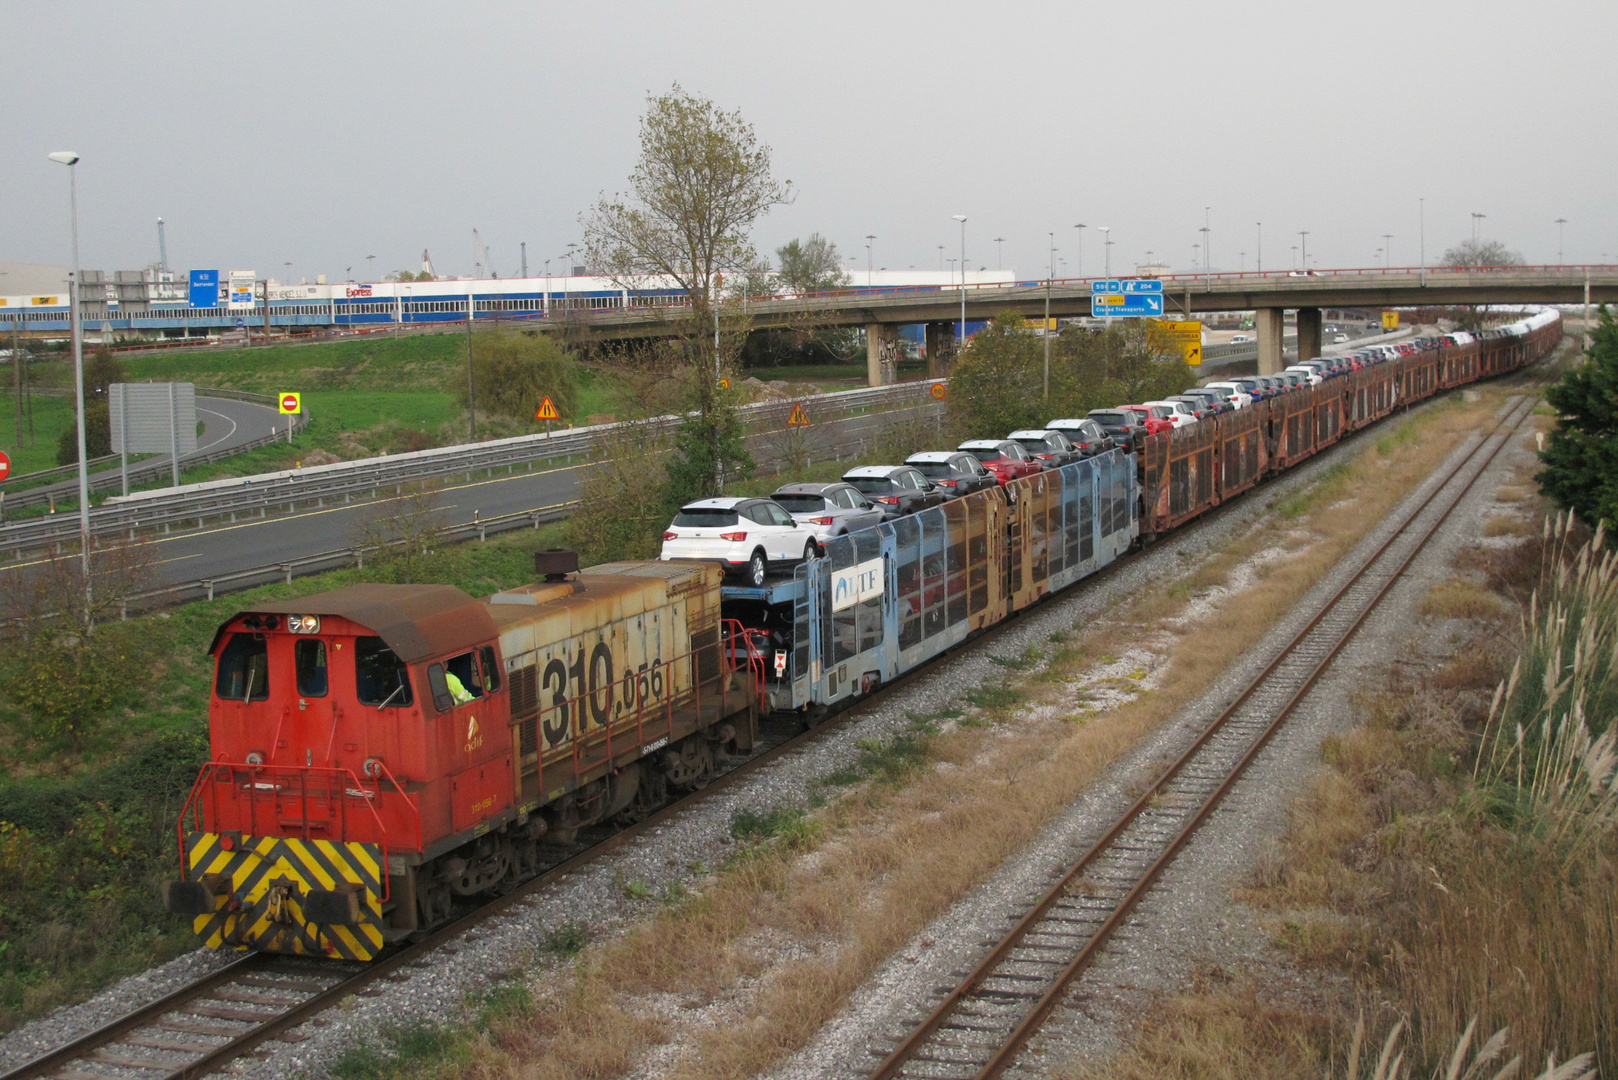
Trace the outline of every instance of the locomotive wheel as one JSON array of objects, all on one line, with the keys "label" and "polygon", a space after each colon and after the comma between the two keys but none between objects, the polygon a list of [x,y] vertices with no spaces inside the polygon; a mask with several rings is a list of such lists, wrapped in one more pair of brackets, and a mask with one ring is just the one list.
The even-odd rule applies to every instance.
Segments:
[{"label": "locomotive wheel", "polygon": [[693,735],[682,740],[664,753],[663,769],[668,785],[678,790],[693,791],[705,786],[713,772],[713,758],[708,742],[699,735]]}]

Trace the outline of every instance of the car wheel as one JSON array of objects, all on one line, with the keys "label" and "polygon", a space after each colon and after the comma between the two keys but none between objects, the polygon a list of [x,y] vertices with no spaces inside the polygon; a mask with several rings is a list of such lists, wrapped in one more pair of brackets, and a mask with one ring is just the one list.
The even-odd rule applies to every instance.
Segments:
[{"label": "car wheel", "polygon": [[806,543],[803,556],[804,561],[819,557],[822,553],[820,546],[814,539],[810,539]]},{"label": "car wheel", "polygon": [[763,585],[766,577],[767,567],[765,555],[762,550],[755,550],[747,564],[745,572],[746,581],[751,585],[757,587]]}]

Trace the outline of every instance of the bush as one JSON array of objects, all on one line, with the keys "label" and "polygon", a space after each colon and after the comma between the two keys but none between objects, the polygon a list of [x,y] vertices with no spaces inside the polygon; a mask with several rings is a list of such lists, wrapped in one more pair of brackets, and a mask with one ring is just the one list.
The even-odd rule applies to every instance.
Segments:
[{"label": "bush", "polygon": [[1585,362],[1567,373],[1546,391],[1546,399],[1557,411],[1558,419],[1541,456],[1546,468],[1535,477],[1544,493],[1565,509],[1569,509],[1591,524],[1604,523],[1609,531],[1618,529],[1618,325],[1611,312],[1603,305],[1600,325],[1595,329]]},{"label": "bush", "polygon": [[[538,333],[502,332],[476,334],[473,339],[473,375],[477,407],[481,412],[531,421],[545,396],[550,397],[564,421],[570,422],[577,412],[581,396],[580,369],[575,357],[549,337]],[[466,406],[468,395],[464,369],[450,377],[459,401]]]}]

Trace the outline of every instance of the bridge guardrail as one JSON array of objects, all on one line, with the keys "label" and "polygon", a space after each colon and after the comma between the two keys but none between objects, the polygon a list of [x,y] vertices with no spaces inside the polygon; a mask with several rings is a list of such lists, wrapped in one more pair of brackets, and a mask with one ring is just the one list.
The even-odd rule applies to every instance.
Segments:
[{"label": "bridge guardrail", "polygon": [[[110,500],[91,512],[92,531],[98,535],[172,529],[178,523],[203,525],[209,517],[235,520],[244,513],[267,517],[272,506],[292,511],[302,504],[325,505],[373,496],[386,487],[456,475],[470,476],[503,468],[512,474],[520,465],[531,471],[538,463],[588,454],[597,435],[609,424],[553,435],[522,436],[483,444],[471,444],[278,473],[208,482],[177,491],[171,489]],[[927,383],[906,383],[816,395],[800,400],[813,413],[831,406],[843,417],[859,415],[877,406],[891,407],[932,402]],[[78,538],[77,516],[64,515],[0,525],[0,548],[15,559],[46,546]],[[783,423],[797,401],[755,403],[742,409],[752,420]],[[650,420],[648,429],[657,434],[672,431],[682,420],[676,415]]]}]

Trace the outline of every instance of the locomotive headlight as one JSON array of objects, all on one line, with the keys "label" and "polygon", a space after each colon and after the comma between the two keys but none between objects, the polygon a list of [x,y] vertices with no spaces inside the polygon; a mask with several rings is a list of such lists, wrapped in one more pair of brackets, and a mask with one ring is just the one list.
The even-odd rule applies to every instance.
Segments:
[{"label": "locomotive headlight", "polygon": [[291,615],[288,619],[288,630],[293,633],[311,634],[319,631],[319,617],[312,615]]}]

